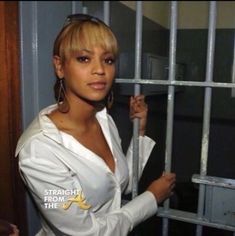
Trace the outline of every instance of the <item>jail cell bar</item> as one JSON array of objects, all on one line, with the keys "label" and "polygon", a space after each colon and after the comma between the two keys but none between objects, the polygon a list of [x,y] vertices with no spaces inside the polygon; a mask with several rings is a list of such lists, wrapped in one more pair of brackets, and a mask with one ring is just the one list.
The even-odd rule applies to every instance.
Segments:
[{"label": "jail cell bar", "polygon": [[[136,51],[135,60],[135,72],[134,79],[136,80],[140,80],[141,78],[141,67],[142,35],[142,3],[140,0],[137,4],[136,9],[137,7],[136,14],[136,34],[135,53]],[[133,168],[132,189],[132,198],[135,198],[138,194],[138,174],[139,164],[138,166],[139,160],[139,138],[138,131],[139,123],[139,119],[135,118],[133,122]],[[103,5],[104,21],[108,26],[110,23],[110,1],[103,1]],[[135,95],[139,95],[140,93],[140,85],[139,83],[135,83],[134,87],[134,91]]]},{"label": "jail cell bar", "polygon": [[[168,219],[171,219],[195,224],[197,225],[196,236],[202,235],[202,226],[207,226],[215,228],[233,231],[235,236],[235,225],[228,225],[225,223],[212,222],[205,214],[204,203],[208,204],[211,200],[210,198],[205,201],[205,195],[206,191],[213,190],[213,187],[219,188],[232,189],[231,195],[235,193],[235,180],[224,179],[220,178],[207,176],[207,167],[209,140],[211,102],[212,87],[223,88],[235,88],[235,83],[216,83],[212,81],[213,73],[214,46],[215,36],[216,14],[216,2],[211,0],[210,4],[209,19],[208,36],[207,63],[206,78],[205,82],[187,81],[175,81],[175,68],[177,21],[177,1],[171,1],[171,8],[170,40],[169,65],[169,76],[168,81],[158,80],[152,80],[141,79],[140,74],[141,49],[142,19],[142,1],[136,1],[136,37],[135,76],[133,79],[117,78],[115,83],[131,83],[135,84],[135,95],[139,94],[141,84],[147,84],[164,85],[168,86],[167,124],[166,133],[165,167],[166,172],[171,172],[171,153],[172,147],[173,125],[174,99],[174,90],[175,86],[190,86],[205,87],[204,111],[203,116],[203,128],[201,152],[201,158],[200,175],[192,175],[192,181],[199,184],[198,209],[197,213],[186,212],[169,208],[169,200],[165,201],[164,206],[159,208],[158,212],[158,216],[163,217],[163,223],[162,236],[168,236]],[[135,197],[138,193],[138,139],[138,121],[134,121],[133,133],[135,144],[133,154],[133,160],[135,164],[133,169],[134,177],[132,197]]]}]

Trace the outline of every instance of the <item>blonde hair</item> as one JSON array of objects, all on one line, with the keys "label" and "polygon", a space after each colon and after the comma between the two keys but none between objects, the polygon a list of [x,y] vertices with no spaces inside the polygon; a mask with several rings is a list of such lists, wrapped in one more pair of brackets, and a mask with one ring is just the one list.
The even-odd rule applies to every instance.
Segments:
[{"label": "blonde hair", "polygon": [[[53,55],[60,57],[62,64],[63,64],[72,57],[78,52],[85,49],[91,49],[98,46],[102,47],[106,51],[112,53],[115,58],[117,57],[118,53],[118,45],[117,40],[111,29],[104,23],[98,19],[88,16],[90,18],[87,20],[75,20],[71,21],[62,28],[54,42]],[[69,104],[67,103],[65,94],[66,90],[65,81],[57,77],[54,86],[54,95],[58,105],[59,110],[62,112],[68,112],[69,108]]]},{"label": "blonde hair", "polygon": [[77,20],[72,22],[71,22],[62,29],[56,39],[54,44],[53,55],[56,55],[60,57],[63,63],[70,58],[77,52],[84,49],[90,49],[95,46],[99,46],[109,52],[113,53],[116,58],[118,51],[118,45],[117,40],[110,28],[100,21],[85,20]]}]

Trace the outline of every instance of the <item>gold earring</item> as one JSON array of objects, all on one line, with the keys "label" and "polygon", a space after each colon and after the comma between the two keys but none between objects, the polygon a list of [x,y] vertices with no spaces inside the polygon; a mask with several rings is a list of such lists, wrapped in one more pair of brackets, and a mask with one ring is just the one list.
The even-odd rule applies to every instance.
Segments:
[{"label": "gold earring", "polygon": [[59,84],[58,95],[57,102],[58,108],[60,112],[64,113],[68,112],[69,108],[69,105],[66,97],[66,93],[64,85],[64,79],[62,78],[63,79],[59,79]]},{"label": "gold earring", "polygon": [[114,101],[114,94],[112,89],[108,96],[107,101],[107,108],[110,109],[111,109],[112,106]]}]

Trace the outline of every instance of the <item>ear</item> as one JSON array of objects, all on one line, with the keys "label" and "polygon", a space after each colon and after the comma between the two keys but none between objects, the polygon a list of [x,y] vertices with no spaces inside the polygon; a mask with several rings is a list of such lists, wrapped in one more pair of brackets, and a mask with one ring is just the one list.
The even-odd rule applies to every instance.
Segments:
[{"label": "ear", "polygon": [[60,57],[55,55],[54,57],[53,55],[53,65],[54,63],[55,72],[59,79],[60,77],[61,79],[64,78],[64,73],[63,68],[62,61]]}]

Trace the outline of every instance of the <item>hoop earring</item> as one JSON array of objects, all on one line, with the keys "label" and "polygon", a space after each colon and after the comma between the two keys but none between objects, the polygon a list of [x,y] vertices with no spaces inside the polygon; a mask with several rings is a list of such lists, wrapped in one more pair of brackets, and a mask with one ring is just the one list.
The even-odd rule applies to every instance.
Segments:
[{"label": "hoop earring", "polygon": [[110,109],[111,109],[112,106],[114,102],[114,94],[112,89],[107,98],[107,108]]},{"label": "hoop earring", "polygon": [[62,78],[63,79],[59,79],[59,84],[58,95],[57,102],[58,108],[60,112],[65,113],[69,111],[69,105],[66,97],[66,93],[64,85],[64,79]]}]

